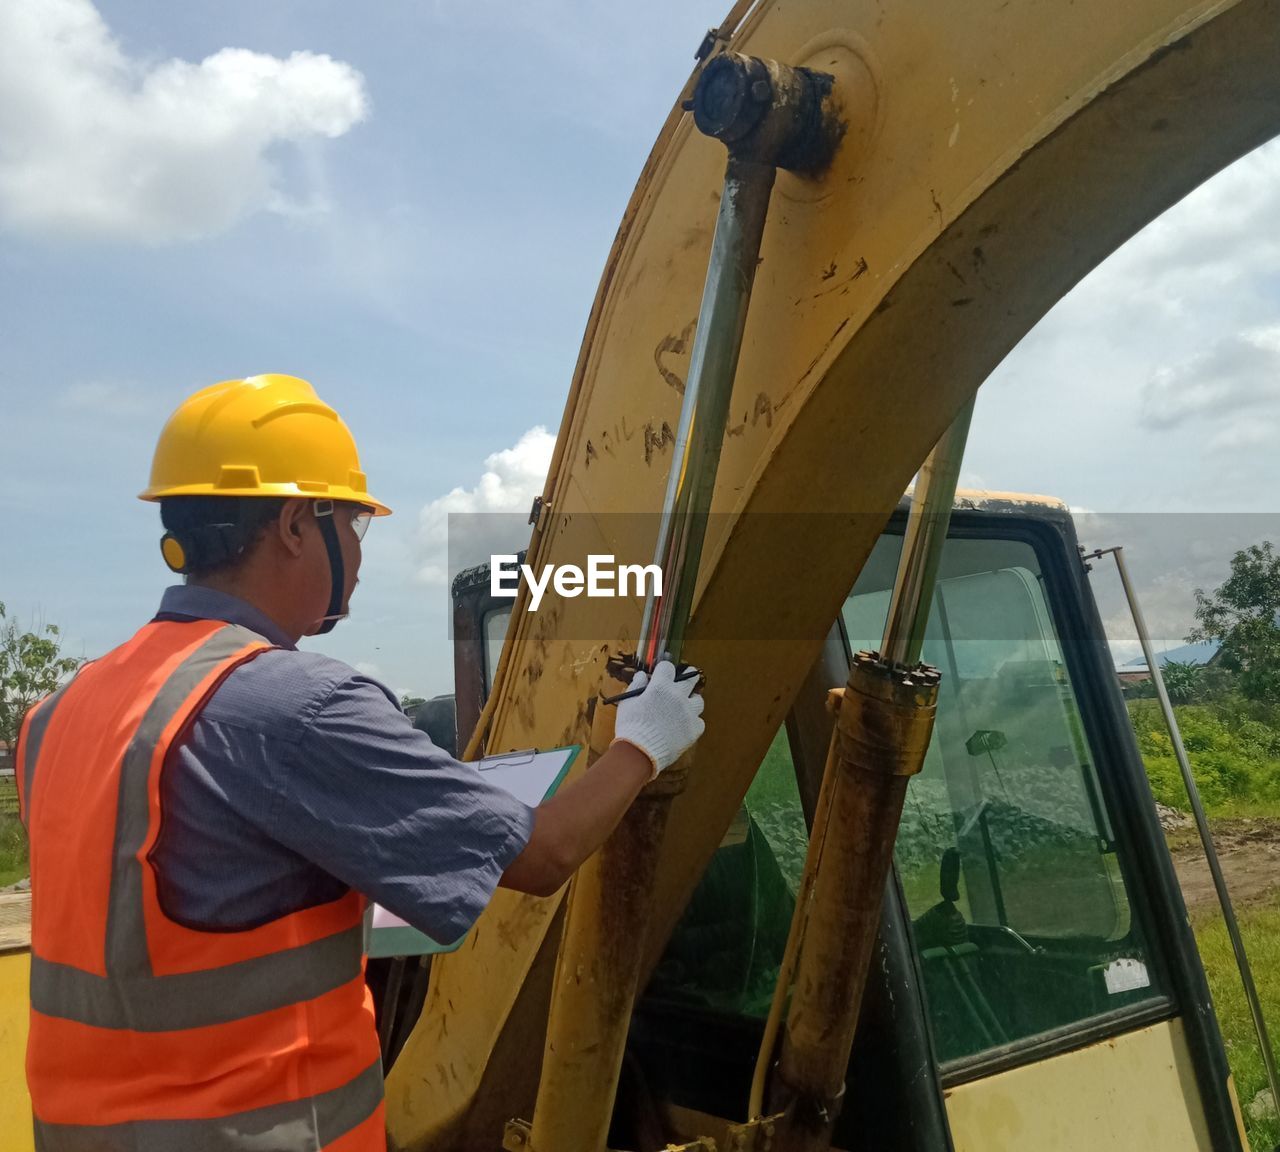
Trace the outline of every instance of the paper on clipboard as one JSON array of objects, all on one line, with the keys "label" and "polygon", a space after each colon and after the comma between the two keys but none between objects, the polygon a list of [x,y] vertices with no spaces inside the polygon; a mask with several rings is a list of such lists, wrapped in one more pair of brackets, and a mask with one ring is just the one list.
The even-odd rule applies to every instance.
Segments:
[{"label": "paper on clipboard", "polygon": [[580,746],[574,745],[541,752],[530,750],[498,754],[483,758],[476,766],[488,782],[495,784],[530,806],[537,806],[557,789],[577,755]]},{"label": "paper on clipboard", "polygon": [[[530,750],[496,754],[476,762],[476,769],[485,775],[485,780],[500,787],[531,807],[538,805],[558,788],[580,751],[580,746],[573,745],[542,752]],[[372,907],[367,952],[370,958],[432,954],[450,952],[459,948],[466,935],[451,943],[441,945],[376,903]]]}]

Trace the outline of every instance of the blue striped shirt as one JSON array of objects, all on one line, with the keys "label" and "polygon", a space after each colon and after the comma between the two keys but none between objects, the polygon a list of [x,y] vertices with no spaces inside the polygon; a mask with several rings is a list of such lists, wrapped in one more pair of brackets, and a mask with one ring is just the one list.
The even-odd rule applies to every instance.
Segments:
[{"label": "blue striped shirt", "polygon": [[165,591],[158,619],[217,619],[244,626],[278,646],[234,669],[199,712],[187,735],[170,751],[161,780],[163,823],[153,857],[161,903],[168,915],[190,927],[225,930],[255,926],[296,910],[338,898],[350,887],[361,892],[438,941],[453,941],[468,929],[488,902],[503,871],[525,847],[532,829],[533,809],[486,781],[473,767],[452,759],[412,725],[386,687],[337,660],[297,649],[272,621],[246,601],[208,588],[178,585]]}]

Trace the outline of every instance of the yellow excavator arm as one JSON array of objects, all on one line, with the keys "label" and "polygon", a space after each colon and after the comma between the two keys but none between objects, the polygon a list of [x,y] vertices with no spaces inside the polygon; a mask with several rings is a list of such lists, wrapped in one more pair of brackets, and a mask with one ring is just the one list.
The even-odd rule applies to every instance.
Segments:
[{"label": "yellow excavator arm", "polygon": [[[964,5],[882,0],[764,0],[739,6],[704,46],[704,62],[727,49],[833,75],[844,135],[831,166],[818,178],[779,172],[768,214],[684,653],[706,672],[706,726],[685,791],[675,801],[654,881],[655,913],[643,939],[625,941],[650,970],[724,833],[875,540],[922,460],[993,368],[1062,295],[1125,240],[1208,176],[1280,131],[1280,4],[1273,0],[978,0]],[[697,132],[681,104],[692,94],[696,71],[663,127],[625,214],[590,316],[530,548],[531,564],[581,563],[589,552],[647,564],[669,467],[725,166],[725,148]],[[509,1118],[532,1115],[565,901],[499,893],[460,951],[436,959],[423,1015],[388,1079],[389,1130],[402,1149],[494,1148]],[[517,603],[484,725],[488,750],[587,742],[608,657],[635,650],[642,606],[635,600],[548,597],[535,613]]]}]

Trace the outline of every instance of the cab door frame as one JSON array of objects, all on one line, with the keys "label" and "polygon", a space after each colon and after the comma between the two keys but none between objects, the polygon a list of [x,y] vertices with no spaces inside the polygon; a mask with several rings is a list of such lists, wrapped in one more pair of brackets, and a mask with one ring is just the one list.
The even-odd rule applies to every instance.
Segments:
[{"label": "cab door frame", "polygon": [[[1013,539],[1030,544],[1040,563],[1047,599],[1078,706],[1085,738],[1097,772],[1102,804],[1125,849],[1119,853],[1121,871],[1133,897],[1133,914],[1141,920],[1169,995],[998,1048],[935,1068],[940,1091],[1059,1055],[1166,1019],[1180,1018],[1186,1034],[1207,1125],[1214,1147],[1225,1152],[1241,1152],[1243,1146],[1229,1083],[1230,1072],[1210,993],[1145,771],[1111,661],[1107,641],[1069,513],[1059,506],[985,500],[980,508],[956,508],[947,538]],[[896,878],[885,898],[885,916],[897,921],[882,933],[881,947],[891,947],[894,940],[905,941],[918,986],[922,988],[909,917]],[[802,740],[796,735],[792,747],[807,817],[811,812],[822,763],[813,768],[816,733]],[[923,1029],[933,1047],[922,991],[916,1007],[903,1016],[904,1031],[913,1034]],[[839,671],[832,645],[838,628],[846,660],[849,646],[838,621],[824,653],[824,679]],[[900,511],[890,519],[884,533],[900,536],[906,519]]]}]

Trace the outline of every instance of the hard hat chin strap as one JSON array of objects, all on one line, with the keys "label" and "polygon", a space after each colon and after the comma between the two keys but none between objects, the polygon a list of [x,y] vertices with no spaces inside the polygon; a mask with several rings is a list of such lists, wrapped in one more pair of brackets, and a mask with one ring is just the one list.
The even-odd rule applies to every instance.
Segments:
[{"label": "hard hat chin strap", "polygon": [[334,521],[334,504],[332,500],[315,501],[314,512],[325,543],[330,565],[331,593],[327,611],[315,633],[319,635],[328,634],[346,614],[342,610],[345,585],[345,572],[340,543]]}]

